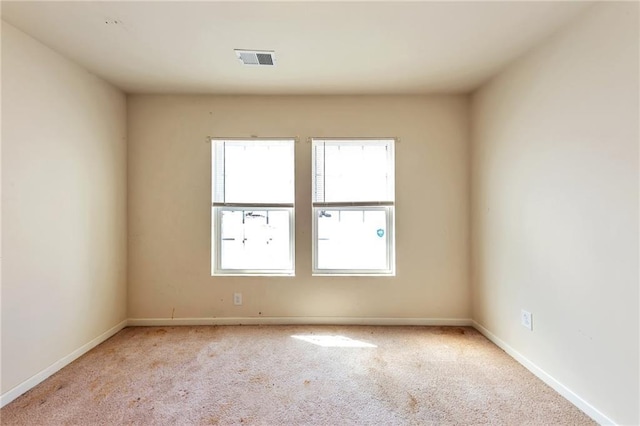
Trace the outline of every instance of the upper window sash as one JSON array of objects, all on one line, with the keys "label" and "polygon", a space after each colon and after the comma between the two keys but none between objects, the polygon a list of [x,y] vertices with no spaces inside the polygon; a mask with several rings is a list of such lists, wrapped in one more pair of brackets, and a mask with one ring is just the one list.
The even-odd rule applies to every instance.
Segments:
[{"label": "upper window sash", "polygon": [[250,139],[244,140],[212,139],[212,176],[213,180],[212,189],[212,203],[217,206],[293,206],[295,193],[294,188],[294,139]]},{"label": "upper window sash", "polygon": [[312,139],[313,160],[313,200],[314,206],[341,203],[348,205],[393,205],[395,197],[394,148],[395,139]]}]

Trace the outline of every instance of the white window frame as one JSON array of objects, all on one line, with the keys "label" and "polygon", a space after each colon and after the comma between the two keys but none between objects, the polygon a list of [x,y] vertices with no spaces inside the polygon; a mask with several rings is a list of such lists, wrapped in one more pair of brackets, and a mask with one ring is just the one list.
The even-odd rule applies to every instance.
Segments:
[{"label": "white window frame", "polygon": [[[210,138],[212,149],[212,165],[211,169],[212,197],[211,224],[211,276],[295,276],[295,203],[237,203],[215,202],[214,197],[214,181],[216,172],[215,142],[228,142],[235,143],[268,141],[288,141],[293,144],[294,156],[294,195],[295,193],[295,138]],[[245,211],[248,210],[275,211],[289,211],[289,268],[283,269],[225,269],[221,268],[222,252],[222,240],[221,236],[222,216],[222,211]]]},{"label": "white window frame", "polygon": [[[312,201],[312,276],[395,276],[396,272],[395,239],[395,146],[396,138],[311,138],[312,146],[312,195],[316,190],[316,178],[317,174],[315,156],[315,143],[330,142],[356,142],[360,143],[385,141],[389,142],[393,178],[391,190],[393,194],[393,201],[335,202],[320,202]],[[319,213],[324,210],[341,210],[346,211],[350,210],[363,211],[384,211],[386,215],[386,230],[385,235],[387,251],[386,255],[387,263],[386,268],[382,269],[327,269],[318,267],[318,227]]]}]

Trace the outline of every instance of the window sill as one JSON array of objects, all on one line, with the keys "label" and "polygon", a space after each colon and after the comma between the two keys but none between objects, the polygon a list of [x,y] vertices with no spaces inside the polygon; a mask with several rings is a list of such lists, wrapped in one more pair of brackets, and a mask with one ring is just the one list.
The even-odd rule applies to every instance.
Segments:
[{"label": "window sill", "polygon": [[295,277],[295,273],[216,273],[211,275],[212,278],[219,277],[258,277],[262,278],[267,277]]},{"label": "window sill", "polygon": [[345,272],[335,273],[317,272],[312,274],[313,277],[382,277],[380,278],[389,277],[394,277],[397,275],[394,273],[351,273]]}]

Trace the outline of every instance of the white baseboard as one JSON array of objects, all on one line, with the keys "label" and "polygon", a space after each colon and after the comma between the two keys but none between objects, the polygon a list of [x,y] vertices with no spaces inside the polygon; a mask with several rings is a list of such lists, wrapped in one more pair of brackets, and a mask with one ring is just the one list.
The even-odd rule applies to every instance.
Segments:
[{"label": "white baseboard", "polygon": [[128,321],[124,320],[92,340],[33,376],[1,395],[0,396],[0,407],[4,406],[43,381],[58,371],[106,340],[114,335],[127,326]]},{"label": "white baseboard", "polygon": [[226,318],[135,318],[128,321],[128,326],[172,326],[195,325],[373,325],[396,326],[472,326],[472,320],[463,318],[384,318],[362,317],[228,317]]},{"label": "white baseboard", "polygon": [[598,423],[602,425],[615,425],[615,422],[579,396],[571,390],[535,364],[514,349],[483,326],[475,321],[472,321],[472,326],[531,372],[548,385]]}]

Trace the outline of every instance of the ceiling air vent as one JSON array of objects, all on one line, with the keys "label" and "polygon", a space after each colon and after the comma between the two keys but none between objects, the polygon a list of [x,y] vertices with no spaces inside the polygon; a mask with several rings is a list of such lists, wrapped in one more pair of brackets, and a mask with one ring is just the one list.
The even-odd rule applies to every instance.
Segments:
[{"label": "ceiling air vent", "polygon": [[241,62],[245,65],[252,65],[271,66],[275,65],[275,60],[274,51],[265,51],[245,50],[235,49],[236,55]]}]

